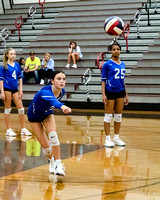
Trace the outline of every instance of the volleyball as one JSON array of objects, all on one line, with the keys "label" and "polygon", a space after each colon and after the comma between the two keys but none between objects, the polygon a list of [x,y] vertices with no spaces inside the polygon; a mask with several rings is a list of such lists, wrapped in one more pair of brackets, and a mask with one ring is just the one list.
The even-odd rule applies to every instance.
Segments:
[{"label": "volleyball", "polygon": [[115,16],[113,16],[105,20],[104,25],[104,29],[106,33],[112,36],[117,36],[121,34],[123,32],[124,24],[123,20],[119,17]]}]

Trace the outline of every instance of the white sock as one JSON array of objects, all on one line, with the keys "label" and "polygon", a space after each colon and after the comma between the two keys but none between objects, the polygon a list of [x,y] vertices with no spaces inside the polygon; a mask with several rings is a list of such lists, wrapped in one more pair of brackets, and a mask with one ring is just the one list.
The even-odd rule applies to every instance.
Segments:
[{"label": "white sock", "polygon": [[110,139],[110,135],[106,135],[106,139]]},{"label": "white sock", "polygon": [[59,160],[55,160],[56,164],[61,163],[61,159],[57,159]]},{"label": "white sock", "polygon": [[114,134],[114,138],[117,139],[119,138],[119,134]]}]

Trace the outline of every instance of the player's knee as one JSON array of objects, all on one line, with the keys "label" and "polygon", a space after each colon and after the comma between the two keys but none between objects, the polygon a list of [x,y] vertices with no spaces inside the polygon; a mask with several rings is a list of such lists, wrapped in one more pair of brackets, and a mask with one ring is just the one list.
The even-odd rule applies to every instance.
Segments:
[{"label": "player's knee", "polygon": [[60,145],[57,133],[56,131],[53,131],[48,134],[51,147],[52,146],[56,146]]},{"label": "player's knee", "polygon": [[19,115],[23,115],[24,113],[24,107],[19,109],[18,108],[18,113]]},{"label": "player's knee", "polygon": [[114,121],[117,122],[121,122],[122,120],[122,114],[114,114]]},{"label": "player's knee", "polygon": [[11,109],[13,108],[5,108],[4,113],[6,114],[10,114],[11,113]]},{"label": "player's knee", "polygon": [[48,148],[43,148],[43,152],[45,156],[49,156],[52,152],[52,150],[51,146]]},{"label": "player's knee", "polygon": [[105,113],[104,120],[104,122],[110,123],[112,119],[112,114],[109,114]]}]

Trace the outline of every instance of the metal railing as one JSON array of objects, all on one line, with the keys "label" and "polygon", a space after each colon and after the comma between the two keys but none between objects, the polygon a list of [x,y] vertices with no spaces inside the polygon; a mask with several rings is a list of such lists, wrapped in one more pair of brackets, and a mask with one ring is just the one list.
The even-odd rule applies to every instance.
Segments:
[{"label": "metal railing", "polygon": [[33,5],[31,7],[30,5],[29,12],[29,16],[33,17],[32,18],[32,29],[35,29],[34,24],[34,15],[36,12],[36,7],[37,6]]},{"label": "metal railing", "polygon": [[2,5],[2,9],[4,14],[5,14],[5,10],[4,1],[3,0],[1,1]]},{"label": "metal railing", "polygon": [[104,62],[105,54],[108,52],[101,52],[97,58],[96,62],[95,60],[95,66],[96,64],[97,68],[101,69],[99,70],[102,71],[102,67],[105,61]]},{"label": "metal railing", "polygon": [[[21,40],[20,31],[21,26],[23,23],[23,18],[24,17],[20,16],[16,18],[15,23],[15,27],[18,29],[19,41],[23,41]],[[20,20],[20,23],[18,25],[17,21]]]},{"label": "metal railing", "polygon": [[39,4],[41,7],[42,18],[44,18],[43,11],[43,6],[45,2],[45,0],[43,0],[43,2],[40,1],[42,0],[39,0]]},{"label": "metal railing", "polygon": [[87,97],[87,102],[90,102],[89,89],[89,83],[91,79],[92,75],[91,77],[91,71],[88,67],[87,70],[84,72],[83,77],[83,84],[87,87],[86,91]]},{"label": "metal railing", "polygon": [[14,0],[9,0],[10,6],[12,10],[14,4]]},{"label": "metal railing", "polygon": [[137,39],[140,39],[139,24],[139,22],[141,18],[141,10],[139,9],[135,14],[134,18],[134,22],[137,26]]},{"label": "metal railing", "polygon": [[[2,6],[3,14],[5,14],[5,10],[6,10],[4,2],[6,0],[1,0]],[[14,4],[14,0],[9,0],[10,9],[12,9]]]},{"label": "metal railing", "polygon": [[[0,38],[1,38],[1,40],[4,42],[4,50],[6,50],[6,41],[9,35],[9,30],[8,27],[6,27],[0,32]],[[5,35],[4,33],[6,33]],[[4,34],[4,35],[3,34]]]},{"label": "metal railing", "polygon": [[[128,36],[130,32],[130,25],[129,24],[127,24],[124,26],[124,30],[123,30],[123,37],[125,38],[126,41],[126,52],[129,53],[129,50],[128,50]],[[127,31],[127,32],[126,31]],[[125,32],[126,32],[126,33]]]},{"label": "metal railing", "polygon": [[147,13],[148,19],[148,26],[152,25],[150,23],[150,12],[151,4],[151,0],[147,0],[147,2],[145,4],[145,9]]},{"label": "metal railing", "polygon": [[35,29],[34,24],[34,15],[36,12],[36,6],[34,5],[30,7],[28,13],[30,17],[31,15],[32,19],[32,29]]}]

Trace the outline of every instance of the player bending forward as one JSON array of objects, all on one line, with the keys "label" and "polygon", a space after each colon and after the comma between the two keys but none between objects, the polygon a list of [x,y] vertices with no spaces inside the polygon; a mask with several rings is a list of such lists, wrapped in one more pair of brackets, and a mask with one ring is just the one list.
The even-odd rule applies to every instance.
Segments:
[{"label": "player bending forward", "polygon": [[[43,149],[44,154],[47,156],[50,161],[49,168],[49,172],[54,174],[59,175],[65,176],[65,172],[63,164],[61,162],[60,143],[57,135],[56,128],[55,120],[53,110],[53,108],[57,108],[62,110],[65,114],[71,113],[71,109],[60,102],[61,98],[64,96],[65,92],[64,87],[65,87],[66,79],[64,72],[60,71],[54,71],[51,75],[51,85],[44,86],[39,92],[37,92],[28,108],[28,119],[35,134]],[[48,134],[48,139],[45,133],[45,129]]]}]

